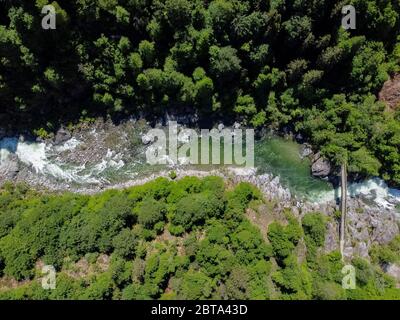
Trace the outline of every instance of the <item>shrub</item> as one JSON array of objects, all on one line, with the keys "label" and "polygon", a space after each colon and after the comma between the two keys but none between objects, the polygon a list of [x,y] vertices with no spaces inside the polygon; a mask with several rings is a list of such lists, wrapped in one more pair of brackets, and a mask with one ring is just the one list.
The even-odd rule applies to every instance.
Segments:
[{"label": "shrub", "polygon": [[223,201],[217,198],[214,194],[207,192],[202,193],[189,195],[178,202],[176,208],[177,208],[172,220],[175,225],[181,225],[185,230],[189,230],[195,225],[199,225],[204,224],[206,218],[214,217],[218,217],[222,211],[224,206]]},{"label": "shrub", "polygon": [[135,235],[132,230],[128,229],[123,229],[119,234],[114,237],[113,242],[114,252],[118,255],[124,258],[129,259],[134,257],[135,253],[135,248],[137,244],[138,241]]},{"label": "shrub", "polygon": [[326,227],[326,223],[325,218],[322,214],[318,213],[307,213],[302,220],[302,224],[305,236],[307,246],[312,245],[319,247],[323,245],[325,241]]},{"label": "shrub", "polygon": [[162,203],[151,198],[147,198],[141,202],[137,211],[138,218],[138,222],[147,228],[152,229],[156,223],[163,220],[165,216],[166,212],[166,206]]}]

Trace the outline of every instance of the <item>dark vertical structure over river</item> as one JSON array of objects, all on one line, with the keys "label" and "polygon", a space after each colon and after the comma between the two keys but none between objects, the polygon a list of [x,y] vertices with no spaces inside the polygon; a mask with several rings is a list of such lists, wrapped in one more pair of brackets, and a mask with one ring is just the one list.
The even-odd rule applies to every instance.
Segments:
[{"label": "dark vertical structure over river", "polygon": [[345,240],[345,226],[346,222],[347,204],[347,165],[345,161],[341,166],[341,213],[340,234],[340,249],[342,258],[343,260],[343,255]]}]

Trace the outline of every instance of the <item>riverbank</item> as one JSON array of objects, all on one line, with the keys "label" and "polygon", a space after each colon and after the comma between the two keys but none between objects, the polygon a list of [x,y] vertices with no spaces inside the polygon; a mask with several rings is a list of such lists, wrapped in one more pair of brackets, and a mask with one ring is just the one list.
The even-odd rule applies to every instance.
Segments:
[{"label": "riverbank", "polygon": [[[326,247],[327,251],[337,249],[338,221],[338,200],[341,194],[326,181],[312,177],[310,173],[311,161],[301,152],[304,148],[292,140],[268,135],[256,143],[255,168],[243,168],[231,166],[192,166],[174,164],[153,166],[146,163],[145,151],[152,143],[143,139],[150,127],[145,121],[132,121],[117,126],[111,123],[100,122],[81,127],[71,132],[64,132],[51,141],[28,141],[22,137],[7,137],[0,140],[0,183],[7,180],[26,183],[33,188],[50,192],[72,192],[88,194],[94,194],[110,189],[121,189],[142,184],[160,177],[169,178],[172,170],[176,173],[176,180],[188,176],[204,177],[210,175],[223,177],[229,183],[249,182],[257,186],[262,192],[265,198],[273,204],[277,214],[289,208],[299,217],[308,212],[316,211],[324,213],[330,218]],[[349,257],[355,254],[367,257],[369,249],[374,242],[382,244],[389,242],[399,231],[399,216],[395,205],[400,202],[400,191],[389,189],[381,179],[373,179],[358,183],[349,184],[349,208],[345,252]]]}]

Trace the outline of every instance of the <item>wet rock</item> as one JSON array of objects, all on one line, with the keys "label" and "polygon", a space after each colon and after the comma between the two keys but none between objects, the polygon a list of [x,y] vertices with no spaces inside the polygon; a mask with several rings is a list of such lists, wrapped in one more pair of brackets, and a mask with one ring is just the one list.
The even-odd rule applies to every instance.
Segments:
[{"label": "wet rock", "polygon": [[331,167],[330,162],[322,157],[320,153],[317,153],[314,157],[311,170],[312,170],[312,175],[316,177],[321,177],[319,178],[327,177],[331,172]]},{"label": "wet rock", "polygon": [[329,222],[327,226],[327,231],[325,239],[325,244],[324,246],[325,252],[331,252],[336,250],[339,248],[338,243],[339,243],[338,234],[338,230],[337,225],[333,222]]},{"label": "wet rock", "polygon": [[305,144],[301,146],[300,152],[300,156],[302,159],[307,157],[311,155],[312,155],[313,152],[311,146],[307,144]]},{"label": "wet rock", "polygon": [[54,139],[54,144],[58,145],[63,143],[67,141],[72,137],[70,132],[67,130],[63,128],[62,128],[60,129],[59,129]]},{"label": "wet rock", "polygon": [[343,256],[347,259],[351,259],[354,255],[354,248],[349,246],[347,247],[345,247],[343,251]]},{"label": "wet rock", "polygon": [[298,133],[295,137],[295,138],[298,143],[302,143],[304,139],[304,138],[301,133]]},{"label": "wet rock", "polygon": [[240,129],[241,125],[240,123],[236,122],[233,124],[233,128],[236,129]]},{"label": "wet rock", "polygon": [[367,259],[369,258],[369,252],[367,244],[364,242],[360,242],[355,246],[354,253],[358,256]]},{"label": "wet rock", "polygon": [[19,161],[17,156],[13,154],[6,159],[6,160],[1,163],[0,168],[0,183],[2,183],[9,180],[13,180],[17,175],[19,171]]}]

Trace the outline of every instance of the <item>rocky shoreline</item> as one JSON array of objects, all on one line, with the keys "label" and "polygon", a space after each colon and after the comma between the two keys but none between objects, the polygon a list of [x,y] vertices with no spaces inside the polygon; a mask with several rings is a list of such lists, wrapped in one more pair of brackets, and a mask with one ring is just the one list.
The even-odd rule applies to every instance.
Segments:
[{"label": "rocky shoreline", "polygon": [[[325,247],[325,251],[339,250],[339,221],[337,217],[338,207],[338,195],[334,195],[330,201],[313,202],[298,198],[287,189],[281,185],[279,177],[269,173],[257,174],[257,169],[228,167],[218,169],[198,170],[183,166],[173,167],[139,177],[133,177],[122,182],[111,183],[105,182],[89,185],[79,185],[62,181],[58,181],[37,173],[32,168],[21,162],[15,154],[11,153],[9,157],[1,161],[0,170],[0,184],[6,181],[23,182],[37,189],[49,192],[75,192],[89,194],[93,194],[109,189],[120,189],[143,184],[158,177],[169,177],[171,170],[176,172],[177,179],[187,176],[193,176],[202,177],[210,175],[219,176],[234,184],[241,182],[248,182],[253,184],[261,190],[266,200],[274,202],[274,210],[278,213],[282,213],[285,209],[289,209],[300,219],[305,213],[313,211],[321,212],[328,216],[328,228]],[[92,125],[70,132],[65,129],[61,129],[52,141],[47,143],[60,148],[63,158],[80,165],[90,162],[102,161],[112,145],[114,155],[122,154],[130,145],[133,136],[136,140],[133,150],[139,150],[146,142],[142,138],[148,124],[142,122],[139,129],[134,131],[129,122],[121,127],[108,123],[103,123]],[[357,255],[368,259],[368,250],[374,243],[385,244],[389,242],[399,233],[400,217],[396,210],[370,203],[359,197],[350,197],[348,201],[348,210],[346,230],[346,240],[344,253],[347,258]],[[331,171],[330,165],[318,154],[314,154],[310,146],[304,144],[301,151],[301,157],[313,157],[312,170],[315,175],[321,177],[326,177]],[[86,145],[73,146],[72,152],[67,152],[68,142],[72,139],[79,141],[86,141]],[[129,155],[121,157],[120,161],[130,161]]]}]

